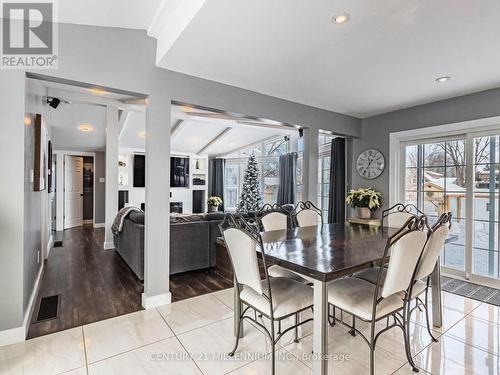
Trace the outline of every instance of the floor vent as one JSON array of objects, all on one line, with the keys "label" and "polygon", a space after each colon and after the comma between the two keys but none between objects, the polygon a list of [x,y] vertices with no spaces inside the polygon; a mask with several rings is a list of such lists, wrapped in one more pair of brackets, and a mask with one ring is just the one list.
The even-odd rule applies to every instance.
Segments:
[{"label": "floor vent", "polygon": [[63,242],[61,241],[55,241],[53,247],[61,247],[63,246]]},{"label": "floor vent", "polygon": [[40,322],[56,318],[59,316],[60,296],[59,294],[45,297],[41,299],[36,322]]}]

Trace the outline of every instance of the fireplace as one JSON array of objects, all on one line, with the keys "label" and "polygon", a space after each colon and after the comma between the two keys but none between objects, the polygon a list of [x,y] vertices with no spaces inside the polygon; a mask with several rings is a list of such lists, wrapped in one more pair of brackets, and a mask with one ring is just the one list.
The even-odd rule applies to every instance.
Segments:
[{"label": "fireplace", "polygon": [[181,202],[170,202],[170,212],[173,213],[183,213],[183,203]]}]

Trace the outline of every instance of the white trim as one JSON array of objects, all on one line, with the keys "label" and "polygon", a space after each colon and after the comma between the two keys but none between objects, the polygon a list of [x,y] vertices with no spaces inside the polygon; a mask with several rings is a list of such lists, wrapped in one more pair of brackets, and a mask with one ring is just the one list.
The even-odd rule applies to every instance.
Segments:
[{"label": "white trim", "polygon": [[171,302],[171,292],[167,292],[159,295],[152,296],[148,296],[144,293],[142,293],[142,305],[145,309],[149,309],[172,303]]},{"label": "white trim", "polygon": [[33,314],[34,303],[39,290],[41,278],[43,274],[44,266],[43,261],[42,264],[38,273],[29,301],[25,316],[24,317],[23,326],[25,329],[25,338],[27,334],[31,320],[32,312]]},{"label": "white trim", "polygon": [[25,327],[23,326],[22,326],[14,328],[1,331],[0,332],[0,347],[3,346],[17,343],[25,341]]},{"label": "white trim", "polygon": [[92,219],[85,219],[87,220],[83,220],[83,224],[93,224],[94,220]]},{"label": "white trim", "polygon": [[109,242],[104,242],[103,247],[105,250],[110,249],[114,249],[115,247],[114,243],[111,241],[112,242],[107,241]]},{"label": "white trim", "polygon": [[54,236],[51,234],[50,234],[47,246],[47,251],[46,258],[44,259],[48,259],[49,255],[54,243]]},{"label": "white trim", "polygon": [[95,228],[101,228],[105,227],[105,223],[101,222],[102,223],[94,223],[93,226]]},{"label": "white trim", "polygon": [[43,273],[44,268],[43,261],[35,281],[34,287],[30,296],[29,302],[24,317],[22,326],[0,331],[0,346],[8,345],[17,343],[22,342],[26,340],[26,336],[28,332],[34,307],[35,300],[39,290],[41,278]]}]

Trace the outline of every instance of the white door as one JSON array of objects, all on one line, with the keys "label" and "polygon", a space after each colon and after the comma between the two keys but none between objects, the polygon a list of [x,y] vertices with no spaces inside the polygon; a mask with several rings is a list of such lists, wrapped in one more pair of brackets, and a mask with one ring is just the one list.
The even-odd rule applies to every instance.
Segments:
[{"label": "white door", "polygon": [[64,166],[64,229],[65,229],[83,225],[83,157],[80,157],[65,155]]}]

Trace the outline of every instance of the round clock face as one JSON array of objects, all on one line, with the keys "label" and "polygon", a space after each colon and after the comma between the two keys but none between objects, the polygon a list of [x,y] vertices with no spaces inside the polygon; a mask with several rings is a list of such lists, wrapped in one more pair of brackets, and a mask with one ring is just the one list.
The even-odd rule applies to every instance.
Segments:
[{"label": "round clock face", "polygon": [[383,155],[380,151],[373,149],[367,149],[361,153],[358,157],[357,161],[356,166],[357,171],[361,177],[368,179],[372,179],[376,178],[381,175],[385,167],[385,160]]}]

